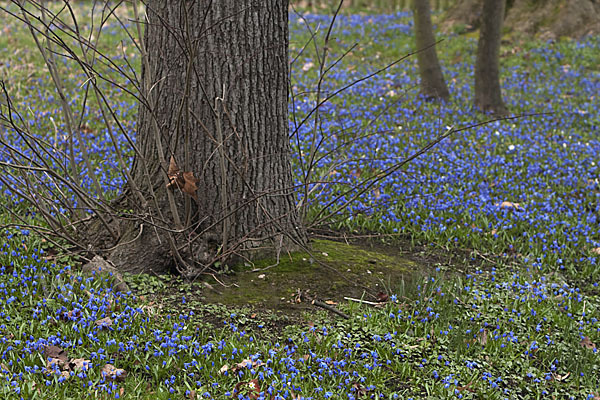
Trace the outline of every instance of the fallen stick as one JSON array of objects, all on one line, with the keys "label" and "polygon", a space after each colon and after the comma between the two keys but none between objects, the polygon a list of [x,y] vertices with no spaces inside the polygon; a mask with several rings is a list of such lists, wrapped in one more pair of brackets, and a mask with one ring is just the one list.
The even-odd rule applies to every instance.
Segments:
[{"label": "fallen stick", "polygon": [[350,297],[344,297],[345,300],[356,302],[369,305],[377,306],[385,304],[385,302],[373,302],[365,300],[352,298]]},{"label": "fallen stick", "polygon": [[313,300],[312,299],[311,304],[325,309],[336,314],[341,317],[345,319],[350,319],[350,317],[346,314],[334,307],[318,300]]}]

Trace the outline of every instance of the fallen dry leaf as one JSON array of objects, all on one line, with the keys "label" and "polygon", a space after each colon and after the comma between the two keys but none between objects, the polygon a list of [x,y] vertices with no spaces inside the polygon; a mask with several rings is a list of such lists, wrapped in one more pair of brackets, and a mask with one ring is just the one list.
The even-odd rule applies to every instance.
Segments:
[{"label": "fallen dry leaf", "polygon": [[487,344],[488,340],[488,333],[486,329],[485,329],[478,335],[477,340],[482,346],[485,346]]},{"label": "fallen dry leaf", "polygon": [[502,209],[514,210],[518,211],[522,210],[520,203],[516,203],[508,201],[504,201],[498,205]]},{"label": "fallen dry leaf", "polygon": [[246,359],[238,363],[232,368],[232,372],[235,372],[242,369],[247,367],[252,368],[259,367],[263,364],[259,361],[254,361],[250,359]]},{"label": "fallen dry leaf", "polygon": [[592,248],[592,253],[597,254],[595,255],[600,255],[600,247],[598,247],[593,249]]},{"label": "fallen dry leaf", "polygon": [[225,365],[222,366],[219,371],[219,374],[224,374],[227,370],[228,372],[229,366],[225,364]]},{"label": "fallen dry leaf", "polygon": [[554,374],[553,376],[556,381],[560,382],[565,380],[570,376],[570,372],[569,372],[564,375]]},{"label": "fallen dry leaf", "polygon": [[356,398],[360,398],[362,396],[366,396],[368,390],[358,382],[355,382],[352,386],[352,390],[355,392]]},{"label": "fallen dry leaf", "polygon": [[248,396],[251,400],[257,399],[260,394],[260,387],[259,383],[257,379],[252,380],[247,382],[240,382],[235,385],[233,392],[234,395],[242,394]]},{"label": "fallen dry leaf", "polygon": [[377,298],[378,302],[384,302],[388,301],[389,297],[388,294],[384,293],[385,292],[381,292],[377,293]]},{"label": "fallen dry leaf", "polygon": [[80,131],[83,133],[87,134],[92,133],[94,132],[92,128],[85,124],[83,124],[82,126],[81,124]]},{"label": "fallen dry leaf", "polygon": [[592,350],[596,349],[596,347],[595,343],[592,342],[589,337],[585,336],[580,342],[580,345],[585,348]]},{"label": "fallen dry leaf", "polygon": [[64,321],[68,321],[78,319],[81,315],[81,311],[77,310],[72,310],[61,314],[60,319]]},{"label": "fallen dry leaf", "polygon": [[70,369],[74,370],[76,369],[80,369],[84,371],[85,371],[91,367],[91,361],[83,358],[80,358],[76,359],[72,359],[69,364]]},{"label": "fallen dry leaf", "polygon": [[45,347],[44,354],[47,360],[46,369],[51,370],[54,365],[56,365],[63,370],[66,366],[68,369],[68,357],[66,351],[57,346],[51,345]]},{"label": "fallen dry leaf", "polygon": [[102,329],[107,329],[111,327],[113,322],[113,321],[110,317],[106,317],[95,321],[95,325],[101,328]]},{"label": "fallen dry leaf", "polygon": [[47,358],[51,358],[58,359],[64,362],[68,360],[67,352],[58,346],[50,345],[45,347],[45,355]]},{"label": "fallen dry leaf", "polygon": [[329,305],[337,305],[337,302],[330,300],[326,300],[325,303]]},{"label": "fallen dry leaf", "polygon": [[195,400],[196,398],[196,391],[194,390],[190,390],[188,398],[191,400]]},{"label": "fallen dry leaf", "polygon": [[124,381],[127,375],[127,373],[125,370],[116,368],[113,364],[107,364],[102,368],[101,372],[102,376],[112,379],[116,381]]},{"label": "fallen dry leaf", "polygon": [[54,366],[56,365],[56,368],[61,369],[61,364],[59,360],[57,359],[51,358],[46,361],[46,366],[45,364],[46,370],[46,372],[49,376],[53,371],[57,371],[56,370]]}]

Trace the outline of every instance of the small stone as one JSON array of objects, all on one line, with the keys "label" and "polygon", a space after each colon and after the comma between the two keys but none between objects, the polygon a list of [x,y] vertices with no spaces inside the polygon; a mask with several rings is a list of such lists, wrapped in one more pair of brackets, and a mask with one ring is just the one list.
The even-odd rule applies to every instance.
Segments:
[{"label": "small stone", "polygon": [[131,290],[124,281],[122,275],[118,271],[118,270],[100,256],[96,255],[91,261],[83,266],[82,269],[83,272],[91,275],[95,273],[97,275],[103,274],[108,275],[112,274],[112,276],[115,279],[113,289],[118,292],[127,292]]}]

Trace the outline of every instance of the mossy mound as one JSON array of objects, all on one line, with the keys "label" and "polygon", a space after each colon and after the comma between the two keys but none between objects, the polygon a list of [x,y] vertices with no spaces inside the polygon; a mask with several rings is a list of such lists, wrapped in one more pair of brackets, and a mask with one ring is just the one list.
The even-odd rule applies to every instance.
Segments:
[{"label": "mossy mound", "polygon": [[316,240],[311,243],[311,253],[299,252],[281,256],[279,263],[272,259],[267,259],[235,268],[236,272],[231,275],[217,277],[219,281],[208,282],[213,289],[203,290],[201,297],[208,303],[218,303],[234,306],[248,305],[280,310],[306,307],[303,301],[299,301],[298,294],[308,291],[310,296],[317,297],[322,300],[342,301],[344,296],[362,298],[373,300],[376,293],[396,290],[403,280],[419,272],[423,267],[400,255],[391,255],[357,245],[325,240]]}]

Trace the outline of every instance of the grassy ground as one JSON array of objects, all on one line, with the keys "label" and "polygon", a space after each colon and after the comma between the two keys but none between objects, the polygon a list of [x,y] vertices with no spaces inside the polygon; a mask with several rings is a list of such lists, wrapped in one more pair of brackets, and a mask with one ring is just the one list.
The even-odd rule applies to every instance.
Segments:
[{"label": "grassy ground", "polygon": [[[253,273],[247,270],[270,265],[240,266],[237,273],[220,278],[228,289],[215,282],[184,283],[173,277],[125,276],[131,293],[114,293],[111,278],[83,275],[76,259],[65,257],[24,227],[5,228],[0,243],[0,394],[1,398],[82,398],[179,399],[183,398],[348,399],[460,398],[475,399],[600,398],[600,367],[596,343],[600,343],[598,241],[597,131],[599,124],[596,96],[600,88],[599,38],[543,43],[508,36],[502,50],[503,89],[508,106],[515,113],[554,111],[554,115],[500,122],[461,132],[380,183],[324,221],[328,226],[354,234],[366,231],[389,235],[386,250],[316,242],[317,261],[307,254],[296,254],[280,266]],[[294,61],[292,105],[296,171],[299,177],[312,149],[322,156],[314,167],[317,178],[330,179],[310,199],[309,217],[315,218],[326,203],[343,204],[337,193],[397,163],[450,126],[460,127],[486,119],[470,108],[475,41],[473,37],[448,37],[438,48],[453,98],[449,105],[426,104],[418,95],[415,61],[411,59],[353,87],[323,106],[323,120],[297,125],[315,104],[313,89],[320,70],[312,44]],[[59,147],[65,143],[60,109],[47,74],[26,28],[2,12],[0,76],[32,131]],[[330,63],[356,42],[356,49],[327,74],[323,88],[328,93],[397,59],[412,48],[410,15],[340,15],[330,43]],[[93,145],[98,174],[107,193],[122,185],[118,167],[110,161],[111,146],[93,103],[83,110],[84,139]],[[316,35],[319,50],[330,17],[313,15],[291,18],[290,58],[295,58],[311,35],[306,23]],[[101,45],[120,64],[128,58],[136,69],[137,57],[115,22],[102,37]],[[136,104],[122,92],[105,86],[127,129],[134,129]],[[356,287],[329,273],[357,280],[371,274],[361,284],[380,294],[373,305],[344,300]],[[66,62],[62,68],[75,109],[82,103],[85,78]],[[2,186],[2,203],[27,217],[29,208],[16,200],[10,187]],[[310,305],[306,290],[347,315],[347,319]],[[25,144],[6,128],[0,134],[17,147]],[[319,284],[280,274],[299,270]],[[15,222],[3,207],[0,225]],[[322,285],[324,278],[338,283],[335,291]],[[328,263],[338,271],[326,270],[316,261]],[[315,134],[320,148],[309,147]],[[276,290],[261,298],[273,282]],[[10,156],[3,148],[2,160]]]}]

